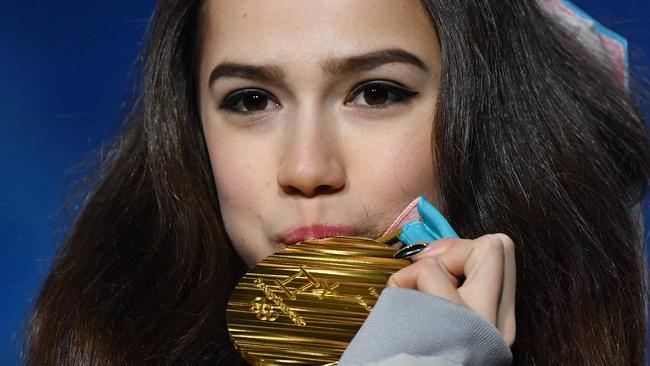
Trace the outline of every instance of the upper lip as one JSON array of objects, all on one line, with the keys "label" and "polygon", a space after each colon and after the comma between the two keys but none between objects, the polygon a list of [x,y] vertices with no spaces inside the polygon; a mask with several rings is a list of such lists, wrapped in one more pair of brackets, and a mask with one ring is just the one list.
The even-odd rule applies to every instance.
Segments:
[{"label": "upper lip", "polygon": [[356,234],[355,230],[351,227],[343,225],[331,224],[315,224],[315,225],[299,227],[287,230],[280,235],[280,242],[286,245],[291,245],[304,240],[313,238],[318,239],[334,236],[351,236]]}]

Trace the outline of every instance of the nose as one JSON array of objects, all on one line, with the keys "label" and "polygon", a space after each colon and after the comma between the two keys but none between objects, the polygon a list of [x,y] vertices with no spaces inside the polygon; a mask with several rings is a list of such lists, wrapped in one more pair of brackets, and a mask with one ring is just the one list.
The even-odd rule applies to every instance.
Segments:
[{"label": "nose", "polygon": [[277,174],[277,182],[285,194],[302,196],[311,198],[320,195],[331,194],[341,191],[346,185],[346,173],[336,129],[332,123],[312,118],[302,118],[299,122],[287,129],[287,137],[284,141],[283,156]]}]

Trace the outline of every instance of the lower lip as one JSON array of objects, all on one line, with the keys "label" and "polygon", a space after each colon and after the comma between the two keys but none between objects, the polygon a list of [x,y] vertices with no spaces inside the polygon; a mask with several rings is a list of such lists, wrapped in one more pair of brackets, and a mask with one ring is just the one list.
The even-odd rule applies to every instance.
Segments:
[{"label": "lower lip", "polygon": [[283,246],[284,247],[309,239],[318,239],[335,236],[349,236],[354,234],[354,230],[350,227],[338,225],[314,225],[314,226],[298,228],[287,232],[282,235],[280,241]]}]

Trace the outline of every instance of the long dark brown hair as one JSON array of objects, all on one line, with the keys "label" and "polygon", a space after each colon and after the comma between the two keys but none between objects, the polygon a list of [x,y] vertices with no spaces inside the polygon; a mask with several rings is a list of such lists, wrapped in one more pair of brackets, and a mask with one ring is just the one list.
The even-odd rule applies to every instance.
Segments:
[{"label": "long dark brown hair", "polygon": [[[459,234],[470,238],[493,232],[507,233],[517,245],[517,338],[513,349],[515,365],[641,365],[645,353],[646,313],[643,241],[634,208],[640,202],[649,176],[650,149],[645,127],[631,95],[613,76],[612,70],[535,5],[535,1],[507,0],[427,0],[422,3],[428,9],[442,45],[443,69],[433,143],[442,209]],[[237,364],[239,360],[227,338],[224,321],[226,299],[243,266],[224,230],[197,107],[196,80],[203,0],[161,0],[154,14],[139,63],[141,72],[132,111],[88,181],[91,188],[81,198],[82,207],[44,284],[29,324],[25,360],[30,365],[95,364]]]}]

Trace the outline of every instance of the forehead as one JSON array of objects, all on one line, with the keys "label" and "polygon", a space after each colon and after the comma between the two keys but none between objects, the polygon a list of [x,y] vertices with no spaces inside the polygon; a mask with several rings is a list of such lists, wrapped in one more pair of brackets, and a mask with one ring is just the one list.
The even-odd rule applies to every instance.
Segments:
[{"label": "forehead", "polygon": [[226,60],[245,60],[251,62],[302,65],[317,64],[323,60],[335,57],[342,57],[385,48],[402,48],[427,60],[435,59],[439,52],[437,36],[426,11],[420,1],[416,0],[209,0],[202,16],[205,23],[203,51],[204,61],[214,63]]}]

